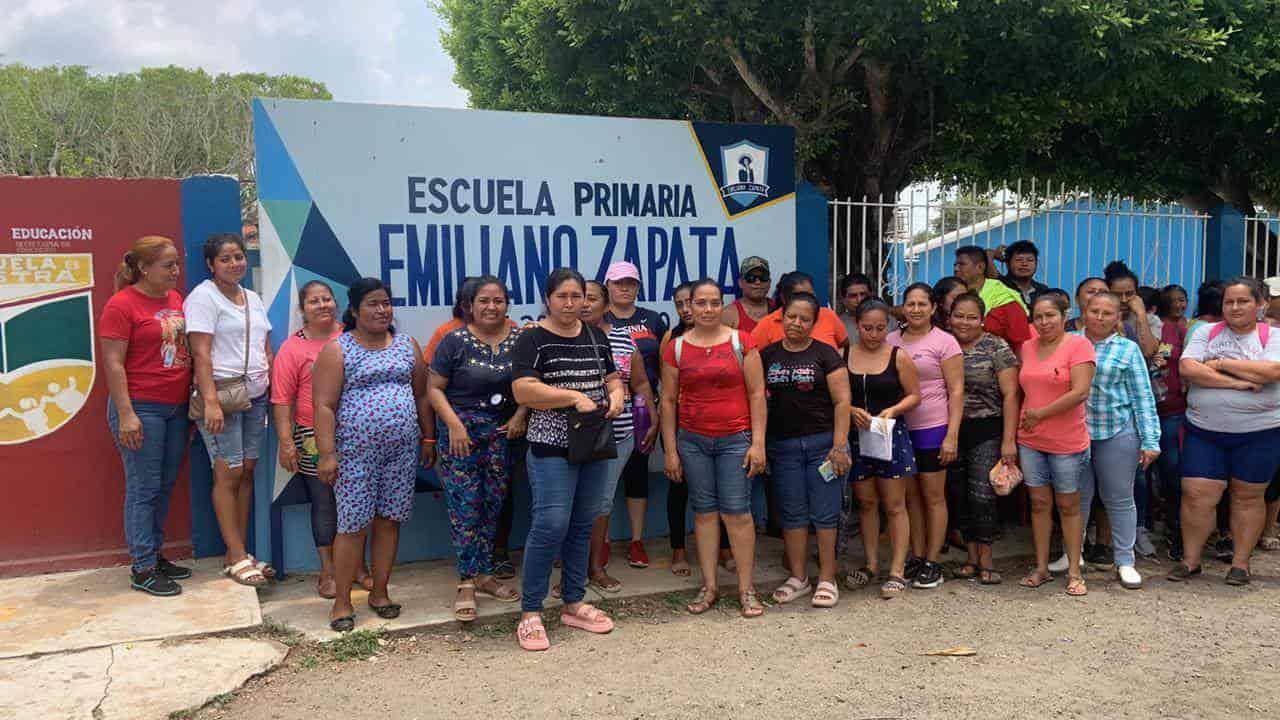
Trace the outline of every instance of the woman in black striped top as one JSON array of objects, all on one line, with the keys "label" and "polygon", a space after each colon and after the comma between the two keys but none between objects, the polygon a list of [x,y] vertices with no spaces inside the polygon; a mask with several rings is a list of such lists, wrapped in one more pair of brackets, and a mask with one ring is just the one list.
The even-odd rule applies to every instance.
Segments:
[{"label": "woman in black striped top", "polygon": [[599,282],[587,281],[582,320],[590,327],[598,328],[607,334],[610,350],[621,381],[629,391],[622,411],[613,421],[614,434],[619,457],[608,461],[599,516],[593,526],[588,574],[590,584],[605,592],[614,593],[621,591],[622,584],[606,572],[609,562],[609,524],[619,480],[635,446],[650,444],[658,429],[657,422],[652,424],[644,438],[635,438],[634,431],[632,396],[641,396],[650,408],[654,407],[654,395],[638,349],[628,330],[614,327],[607,321],[608,295],[606,288]]}]

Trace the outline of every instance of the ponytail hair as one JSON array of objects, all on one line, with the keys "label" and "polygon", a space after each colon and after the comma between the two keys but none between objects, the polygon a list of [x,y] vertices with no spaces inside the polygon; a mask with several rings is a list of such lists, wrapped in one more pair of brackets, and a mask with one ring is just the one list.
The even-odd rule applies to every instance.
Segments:
[{"label": "ponytail hair", "polygon": [[129,251],[125,253],[119,266],[114,276],[114,289],[117,291],[125,287],[136,283],[142,279],[142,267],[156,261],[166,249],[175,247],[173,242],[169,238],[161,236],[145,236],[136,240]]},{"label": "ponytail hair", "polygon": [[[390,287],[383,283],[379,278],[363,277],[352,284],[348,290],[348,305],[342,317],[344,330],[348,332],[353,331],[356,327],[356,315],[364,297],[373,292],[380,290],[386,292],[389,298],[391,294]],[[395,331],[394,325],[388,327],[388,332],[393,335]]]}]

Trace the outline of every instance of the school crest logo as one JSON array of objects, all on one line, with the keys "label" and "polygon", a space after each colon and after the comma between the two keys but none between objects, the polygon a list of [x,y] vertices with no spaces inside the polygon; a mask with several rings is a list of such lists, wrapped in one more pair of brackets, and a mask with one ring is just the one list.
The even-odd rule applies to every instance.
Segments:
[{"label": "school crest logo", "polygon": [[746,208],[767,197],[769,193],[768,172],[769,150],[744,139],[730,145],[721,147],[723,186],[719,189],[724,197],[732,200],[742,208]]},{"label": "school crest logo", "polygon": [[95,378],[95,366],[92,306],[92,257],[88,254],[43,254],[35,255],[0,255],[0,445],[20,444],[50,434],[70,421],[86,402]]}]

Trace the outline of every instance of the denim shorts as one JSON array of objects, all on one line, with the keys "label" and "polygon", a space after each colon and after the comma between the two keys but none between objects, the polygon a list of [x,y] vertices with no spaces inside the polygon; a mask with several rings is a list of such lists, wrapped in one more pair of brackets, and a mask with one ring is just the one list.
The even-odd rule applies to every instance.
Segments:
[{"label": "denim shorts", "polygon": [[780,502],[781,527],[785,530],[806,528],[811,524],[817,529],[836,529],[840,521],[843,499],[843,476],[824,480],[818,470],[832,449],[833,433],[825,432],[800,437],[772,440],[768,441],[768,455],[772,473],[771,480],[775,485]]},{"label": "denim shorts", "polygon": [[1241,433],[1216,432],[1199,428],[1188,420],[1184,424],[1186,434],[1181,452],[1180,469],[1182,478],[1204,478],[1226,482],[1233,478],[1250,484],[1266,484],[1272,481],[1280,467],[1280,428]]},{"label": "denim shorts", "polygon": [[690,506],[695,514],[718,513],[730,515],[750,514],[751,480],[746,476],[745,457],[751,443],[751,433],[747,431],[737,432],[721,437],[708,436],[681,429],[678,434],[677,446],[683,469],[684,481],[688,484]]},{"label": "denim shorts", "polygon": [[850,442],[854,459],[851,478],[856,481],[878,478],[887,479],[912,476],[917,472],[917,468],[913,446],[905,422],[900,418],[894,423],[893,438],[892,459],[888,461],[862,456],[858,453],[857,430],[853,430],[850,435]]},{"label": "denim shorts", "polygon": [[1061,454],[1047,453],[1019,444],[1019,459],[1027,487],[1044,487],[1051,486],[1056,493],[1067,494],[1080,492],[1084,473],[1091,460],[1091,453],[1089,448],[1077,453]]},{"label": "denim shorts", "polygon": [[224,416],[224,426],[222,432],[215,435],[208,432],[202,419],[196,422],[213,465],[221,458],[232,469],[241,467],[245,461],[254,461],[258,459],[265,438],[268,407],[268,392],[251,401],[251,407],[245,411]]}]

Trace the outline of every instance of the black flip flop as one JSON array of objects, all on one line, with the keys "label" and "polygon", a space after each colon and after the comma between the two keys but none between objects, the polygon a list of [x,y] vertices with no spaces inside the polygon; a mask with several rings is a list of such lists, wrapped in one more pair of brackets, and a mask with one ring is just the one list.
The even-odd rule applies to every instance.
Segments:
[{"label": "black flip flop", "polygon": [[369,608],[377,615],[381,618],[391,620],[399,617],[402,608],[400,604],[392,603],[385,605],[379,606],[369,603]]},{"label": "black flip flop", "polygon": [[330,629],[335,632],[344,633],[352,631],[354,628],[355,621],[354,615],[348,615],[331,620],[329,624]]},{"label": "black flip flop", "polygon": [[1175,582],[1183,582],[1194,576],[1202,574],[1202,567],[1197,567],[1193,569],[1188,568],[1185,564],[1180,562],[1167,574],[1166,579]]},{"label": "black flip flop", "polygon": [[1232,586],[1242,586],[1250,583],[1251,579],[1251,575],[1249,571],[1238,567],[1232,567],[1226,576],[1225,583]]}]

